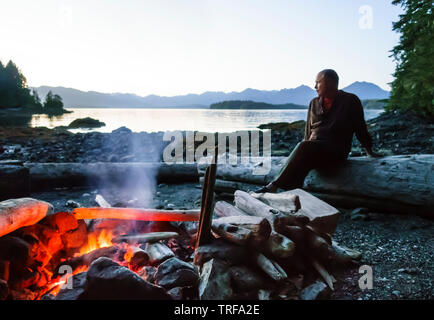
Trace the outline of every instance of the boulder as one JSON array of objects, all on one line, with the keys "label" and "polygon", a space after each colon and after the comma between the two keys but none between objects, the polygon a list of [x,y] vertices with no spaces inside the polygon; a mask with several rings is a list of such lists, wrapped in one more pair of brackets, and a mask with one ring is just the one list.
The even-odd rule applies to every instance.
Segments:
[{"label": "boulder", "polygon": [[204,263],[200,277],[199,290],[199,298],[202,300],[227,300],[231,298],[233,294],[233,291],[231,285],[231,278],[229,272],[228,273],[229,266],[225,261],[214,258],[205,263]]},{"label": "boulder", "polygon": [[170,289],[176,287],[193,286],[197,285],[198,280],[199,276],[198,272],[194,266],[175,257],[173,257],[165,261],[159,265],[155,276],[156,284],[165,288]]},{"label": "boulder", "polygon": [[105,257],[100,257],[91,264],[86,277],[86,284],[84,292],[79,297],[80,300],[170,300],[170,297],[163,288],[151,284],[142,279],[140,276],[110,259]]}]

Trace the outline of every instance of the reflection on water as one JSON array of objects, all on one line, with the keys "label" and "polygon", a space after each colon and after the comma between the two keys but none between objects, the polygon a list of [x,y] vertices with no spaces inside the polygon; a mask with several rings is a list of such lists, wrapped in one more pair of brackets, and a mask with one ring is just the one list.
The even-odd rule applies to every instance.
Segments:
[{"label": "reflection on water", "polygon": [[[32,127],[43,126],[50,128],[58,126],[68,126],[74,119],[89,117],[99,120],[105,123],[105,127],[90,130],[76,129],[70,131],[75,132],[84,132],[91,131],[110,132],[122,126],[126,126],[133,131],[138,132],[151,132],[177,130],[193,130],[213,132],[231,132],[239,130],[257,129],[260,124],[275,122],[290,122],[306,119],[307,109],[301,110],[297,109],[281,110],[232,110],[188,109],[156,109],[112,108],[69,108],[69,110],[74,112],[57,117],[49,117],[45,115],[34,115],[31,120],[30,124]],[[366,119],[370,119],[379,115],[383,110],[366,110],[365,115]]]}]

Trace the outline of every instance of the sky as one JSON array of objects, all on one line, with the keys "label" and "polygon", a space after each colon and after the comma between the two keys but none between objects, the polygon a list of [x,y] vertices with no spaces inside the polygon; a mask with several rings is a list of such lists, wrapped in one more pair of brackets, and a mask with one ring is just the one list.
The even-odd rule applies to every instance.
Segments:
[{"label": "sky", "polygon": [[370,81],[389,91],[388,83],[392,81],[395,63],[388,52],[399,42],[399,35],[392,30],[392,22],[397,21],[402,9],[385,0],[154,0],[13,0],[0,0],[0,59],[5,65],[11,58],[26,76],[28,85],[34,87],[43,85],[68,87],[86,91],[133,93],[143,96],[151,94],[169,96],[210,91],[241,91],[247,88],[266,90],[277,90],[296,87],[303,84],[313,87],[316,75],[321,69],[332,68],[339,72],[341,89],[355,81]]}]

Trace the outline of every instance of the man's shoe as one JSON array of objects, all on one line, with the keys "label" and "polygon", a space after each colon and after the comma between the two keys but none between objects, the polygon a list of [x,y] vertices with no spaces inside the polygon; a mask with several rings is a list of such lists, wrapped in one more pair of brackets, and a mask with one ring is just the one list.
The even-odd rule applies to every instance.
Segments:
[{"label": "man's shoe", "polygon": [[254,191],[256,193],[276,193],[277,189],[277,187],[271,183],[259,189]]}]

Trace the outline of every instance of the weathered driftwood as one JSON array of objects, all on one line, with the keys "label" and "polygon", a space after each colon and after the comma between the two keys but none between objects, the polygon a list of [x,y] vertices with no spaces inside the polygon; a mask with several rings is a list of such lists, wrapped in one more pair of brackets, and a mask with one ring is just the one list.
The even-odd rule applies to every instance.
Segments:
[{"label": "weathered driftwood", "polygon": [[179,182],[198,181],[197,164],[167,164],[162,162],[154,163],[114,163],[103,162],[99,163],[25,163],[25,167],[29,169],[32,191],[59,186],[75,186],[98,185],[103,182],[108,183],[124,185],[126,178],[142,177],[144,180],[146,177],[154,179],[156,177],[158,182]]},{"label": "weathered driftwood", "polygon": [[271,226],[267,219],[259,217],[242,215],[244,216],[231,216],[214,219],[212,223],[212,230],[220,236],[230,241],[240,245],[258,246],[269,238],[271,231]]},{"label": "weathered driftwood", "polygon": [[301,208],[301,203],[298,195],[288,192],[284,192],[280,193],[250,193],[253,197],[278,210],[283,213],[287,213],[289,214],[294,213]]},{"label": "weathered driftwood", "polygon": [[175,255],[171,249],[162,243],[158,242],[154,242],[156,243],[146,243],[144,250],[148,255],[149,257],[149,263],[154,266],[159,264],[163,261],[175,256]]},{"label": "weathered driftwood", "polygon": [[49,214],[52,213],[53,209],[52,205],[46,202],[30,198],[20,198],[18,199],[11,199],[0,202],[0,237],[22,227],[32,225],[38,222]]},{"label": "weathered driftwood", "polygon": [[[238,164],[234,165],[227,163],[222,163],[217,166],[217,179],[232,181],[245,182],[251,184],[263,185],[269,183],[279,171],[281,166],[285,163],[286,157],[272,157],[270,171],[266,174],[258,174],[262,172],[255,171],[263,161],[259,157],[256,161],[255,158],[247,159],[241,159]],[[198,164],[198,174],[203,177],[206,166],[205,164]]]},{"label": "weathered driftwood", "polygon": [[273,257],[284,259],[289,257],[293,255],[295,251],[295,243],[288,238],[281,234],[274,231],[272,231],[269,237],[262,246],[260,250]]},{"label": "weathered driftwood", "polygon": [[363,157],[357,158],[353,158],[337,171],[329,175],[322,173],[311,174],[306,178],[305,185],[307,189],[317,192],[325,192],[339,194],[353,195],[400,202],[415,205],[428,207],[432,209],[434,206],[434,155],[430,154],[422,155],[410,155],[390,156],[379,158],[369,158]]},{"label": "weathered driftwood", "polygon": [[261,255],[260,253],[255,256],[255,260],[258,266],[269,276],[275,281],[279,281],[283,280],[287,278],[287,274],[286,273],[276,262],[269,259],[262,254]]},{"label": "weathered driftwood", "polygon": [[333,282],[335,280],[333,276],[329,274],[329,273],[319,262],[314,259],[311,259],[312,264],[317,272],[319,273],[331,290],[334,290]]},{"label": "weathered driftwood", "polygon": [[205,174],[205,178],[202,190],[201,205],[199,222],[196,242],[195,247],[196,248],[203,244],[210,243],[213,239],[211,231],[212,220],[214,203],[214,189],[216,177],[216,166],[218,152],[218,148],[215,146],[214,155],[214,160],[211,164],[206,170]]},{"label": "weathered driftwood", "polygon": [[235,206],[244,211],[249,213],[251,215],[262,217],[270,218],[274,215],[279,214],[279,211],[269,206],[257,199],[256,199],[249,194],[241,190],[237,190],[234,194],[234,198]]},{"label": "weathered driftwood", "polygon": [[[295,247],[294,242],[282,235],[274,231],[271,231],[270,235],[266,241],[258,248],[260,251],[277,258],[285,258],[289,257],[294,253]],[[217,215],[225,217],[234,216],[248,216],[248,214],[240,209],[224,201],[218,201],[215,207],[215,211]],[[302,216],[301,219],[309,221],[307,217]],[[270,224],[272,230],[275,228]],[[293,219],[294,215],[290,217],[287,217]],[[279,220],[282,222],[286,222],[288,221]],[[299,219],[297,217],[294,219]]]},{"label": "weathered driftwood", "polygon": [[189,210],[166,210],[152,209],[130,208],[105,208],[95,207],[93,208],[76,208],[72,211],[76,219],[99,219],[104,218],[113,219],[130,220],[153,221],[197,221],[199,218],[199,210],[195,209]]},{"label": "weathered driftwood", "polygon": [[217,216],[221,217],[236,216],[249,216],[249,214],[234,206],[225,201],[217,201],[214,208],[214,212],[215,212]]},{"label": "weathered driftwood", "polygon": [[176,232],[153,232],[149,233],[132,235],[123,235],[113,238],[112,241],[114,243],[126,242],[129,243],[146,243],[144,242],[151,243],[156,242],[161,240],[165,240],[178,237],[180,235]]},{"label": "weathered driftwood", "polygon": [[324,233],[326,234],[333,235],[337,225],[340,213],[339,210],[319,199],[307,192],[301,189],[296,189],[285,192],[280,194],[297,195],[300,201],[301,209],[297,211],[297,215],[304,215],[310,219],[308,225],[320,233]]},{"label": "weathered driftwood", "polygon": [[[253,191],[261,187],[261,185],[245,183],[236,181],[232,181],[219,179],[216,179],[215,186],[215,191],[218,193],[232,193],[237,190],[240,190],[248,192]],[[199,180],[202,185],[204,181],[204,177],[200,177]]]},{"label": "weathered driftwood", "polygon": [[102,195],[97,194],[95,197],[95,201],[100,207],[104,208],[108,208],[112,207],[106,200]]}]

